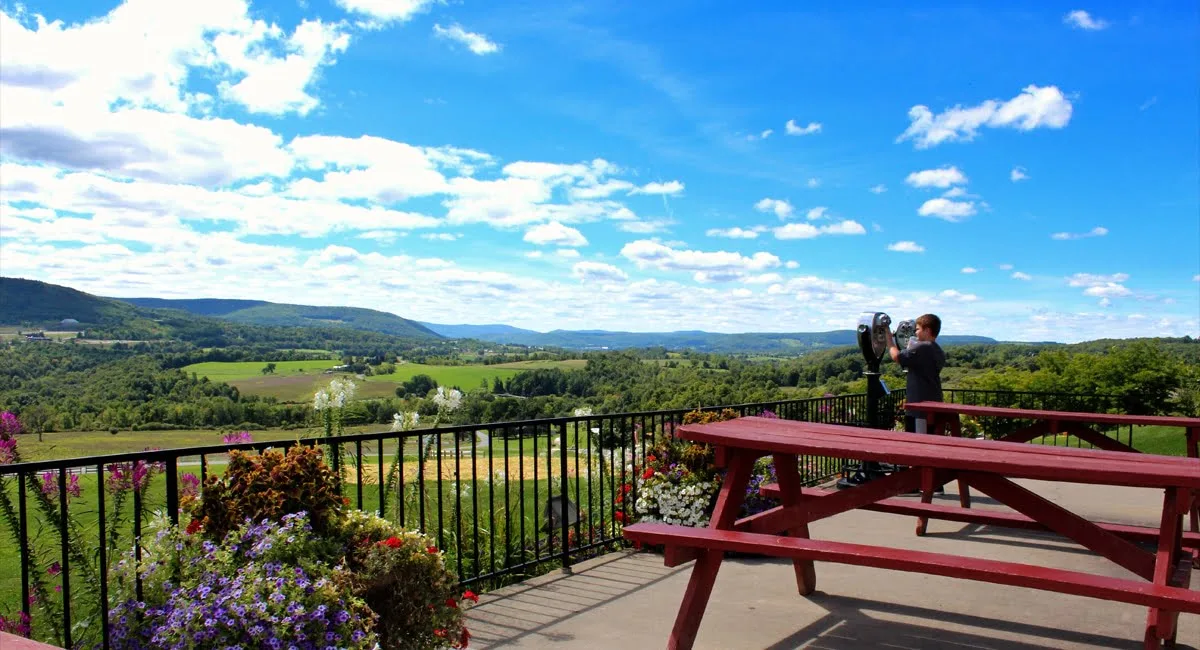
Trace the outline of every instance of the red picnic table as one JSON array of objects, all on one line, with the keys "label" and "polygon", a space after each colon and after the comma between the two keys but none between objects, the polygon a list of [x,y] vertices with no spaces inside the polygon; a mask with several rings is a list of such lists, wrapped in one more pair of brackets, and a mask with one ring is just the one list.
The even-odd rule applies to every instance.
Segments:
[{"label": "red picnic table", "polygon": [[[925,415],[930,433],[962,437],[960,416],[1032,420],[1030,425],[995,439],[1010,442],[1027,442],[1043,435],[1062,434],[1075,436],[1099,449],[1117,452],[1140,453],[1137,449],[1099,432],[1090,425],[1179,427],[1184,430],[1187,457],[1195,459],[1200,457],[1200,418],[1036,410],[923,401],[907,404],[906,409],[917,410]],[[1200,494],[1195,494],[1190,508],[1190,528],[1192,532],[1200,532]],[[969,490],[960,485],[960,502],[963,507],[969,507]],[[1196,566],[1200,566],[1200,554],[1196,554]]]},{"label": "red picnic table", "polygon": [[[837,562],[1033,588],[1147,606],[1145,649],[1174,642],[1178,613],[1200,614],[1200,592],[1190,590],[1191,556],[1183,551],[1185,541],[1194,548],[1200,545],[1200,536],[1183,534],[1183,519],[1193,490],[1200,489],[1200,460],[1149,455],[1134,457],[1109,452],[927,435],[747,416],[719,423],[683,425],[676,433],[682,438],[715,445],[718,465],[726,472],[708,528],[642,522],[625,527],[624,537],[636,542],[665,546],[668,567],[696,559],[667,647],[691,648],[725,552],[753,553],[792,558],[799,592],[805,596],[816,589],[814,561]],[[809,523],[857,508],[888,509],[896,496],[918,489],[928,498],[936,485],[958,479],[1012,508],[1024,517],[1015,524],[1055,531],[1134,574],[1132,578],[1118,578],[1033,565],[887,547],[809,539]],[[1012,479],[1032,479],[1162,489],[1163,503],[1159,528],[1097,524],[1039,496]],[[851,489],[839,491],[803,489],[797,467],[797,455],[884,461],[909,467]],[[755,460],[772,455],[779,484],[769,489],[779,496],[782,505],[750,517],[736,520]],[[1136,540],[1153,542],[1154,552],[1137,547]]]}]

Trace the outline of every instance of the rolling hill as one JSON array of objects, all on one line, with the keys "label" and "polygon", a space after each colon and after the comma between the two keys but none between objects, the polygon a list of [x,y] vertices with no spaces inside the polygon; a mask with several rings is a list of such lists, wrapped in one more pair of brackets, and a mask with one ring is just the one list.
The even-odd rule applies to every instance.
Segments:
[{"label": "rolling hill", "polygon": [[441,335],[420,324],[393,314],[364,308],[329,306],[309,306],[252,300],[136,298],[116,298],[118,300],[142,307],[176,309],[199,315],[210,316],[238,323],[282,327],[341,327],[410,338],[441,338]]}]

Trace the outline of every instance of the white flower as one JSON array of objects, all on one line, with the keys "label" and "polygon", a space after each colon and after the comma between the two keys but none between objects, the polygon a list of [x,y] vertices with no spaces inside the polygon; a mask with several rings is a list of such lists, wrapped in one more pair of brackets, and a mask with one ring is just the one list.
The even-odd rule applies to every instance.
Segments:
[{"label": "white flower", "polygon": [[439,386],[436,393],[432,399],[439,408],[449,412],[458,409],[461,403],[462,393],[456,389],[451,389],[448,393],[443,387]]},{"label": "white flower", "polygon": [[419,421],[420,416],[418,412],[414,411],[412,412],[398,412],[393,415],[392,431],[407,431],[415,428]]},{"label": "white flower", "polygon": [[356,390],[356,386],[353,381],[334,378],[330,383],[329,387],[330,403],[335,407],[343,407],[353,396]]},{"label": "white flower", "polygon": [[315,411],[320,411],[330,407],[330,401],[328,393],[323,389],[317,391],[314,397],[314,405],[313,407]]},{"label": "white flower", "polygon": [[592,415],[594,413],[590,407],[581,407],[574,409],[573,414],[576,417],[587,417]]}]

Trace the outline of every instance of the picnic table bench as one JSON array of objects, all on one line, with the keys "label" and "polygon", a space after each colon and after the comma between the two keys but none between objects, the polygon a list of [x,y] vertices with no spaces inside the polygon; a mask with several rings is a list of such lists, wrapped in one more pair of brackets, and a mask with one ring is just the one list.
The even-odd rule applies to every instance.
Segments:
[{"label": "picnic table bench", "polygon": [[[692,647],[725,551],[791,558],[800,595],[811,594],[817,585],[813,561],[829,561],[1039,589],[1140,605],[1148,608],[1144,637],[1145,649],[1174,643],[1178,613],[1200,614],[1200,592],[1190,590],[1191,556],[1183,551],[1185,538],[1194,549],[1200,539],[1183,534],[1183,520],[1193,491],[1200,488],[1200,460],[1147,455],[1137,456],[1085,449],[1058,448],[752,417],[721,422],[683,425],[676,434],[685,439],[715,445],[717,462],[726,472],[708,528],[642,522],[625,527],[624,536],[634,542],[664,546],[668,567],[696,560],[667,645],[669,649]],[[1055,531],[1127,570],[1132,577],[1112,577],[1048,567],[880,546],[810,539],[808,524],[855,508],[894,508],[894,497],[918,489],[928,498],[936,485],[957,479],[1014,509],[1022,517],[1009,519],[1009,523]],[[1012,479],[1033,479],[1161,489],[1164,495],[1158,529],[1096,524],[1026,489]],[[909,467],[851,489],[835,492],[804,490],[796,464],[799,454],[888,462]],[[756,459],[773,455],[781,505],[750,517],[736,519]],[[1154,551],[1141,549],[1134,541],[1152,542]]]},{"label": "picnic table bench", "polygon": [[[1179,427],[1184,431],[1187,458],[1200,459],[1200,418],[1019,409],[1004,407],[982,406],[943,402],[923,401],[907,404],[905,408],[921,412],[927,420],[929,433],[962,437],[960,415],[1012,419],[1033,420],[1032,424],[995,439],[1010,442],[1027,442],[1044,435],[1062,434],[1075,436],[1099,449],[1117,452],[1140,453],[1137,449],[1097,431],[1090,425]],[[1194,495],[1190,510],[1190,531],[1200,534],[1200,496]],[[970,507],[969,488],[960,485],[960,502],[963,507]],[[1200,552],[1194,557],[1194,564],[1200,568]]]}]

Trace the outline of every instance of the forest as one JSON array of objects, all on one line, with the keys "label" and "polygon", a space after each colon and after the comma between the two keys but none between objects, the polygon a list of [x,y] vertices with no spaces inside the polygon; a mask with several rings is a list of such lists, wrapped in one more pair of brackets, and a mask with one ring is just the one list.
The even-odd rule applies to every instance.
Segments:
[{"label": "forest", "polygon": [[[43,431],[129,429],[302,427],[312,421],[311,402],[285,402],[271,396],[244,395],[235,387],[182,371],[183,366],[202,361],[279,361],[330,356],[311,341],[287,349],[248,344],[211,348],[180,340],[108,346],[11,340],[0,345],[0,408],[17,412],[31,429]],[[842,347],[790,357],[758,357],[650,349],[575,353],[511,349],[497,356],[508,359],[583,358],[582,368],[536,368],[473,386],[454,386],[464,392],[463,407],[455,413],[455,423],[482,423],[569,415],[575,408],[588,407],[596,414],[694,407],[864,391],[863,358],[856,348]],[[1187,338],[1098,341],[1072,345],[1020,344],[948,344],[943,381],[948,388],[1100,394],[1116,396],[1128,412],[1200,414],[1200,342]],[[357,339],[336,352],[348,369],[368,372],[394,362],[398,355],[432,364],[481,363],[480,351],[437,340],[399,350],[392,340],[377,347],[370,332],[341,332]],[[415,410],[429,415],[437,410],[428,396],[438,383],[419,374],[397,387],[395,396],[355,400],[347,411],[347,423],[388,423],[397,410]],[[884,363],[884,378],[889,386],[902,389],[905,380],[896,364]]]}]

